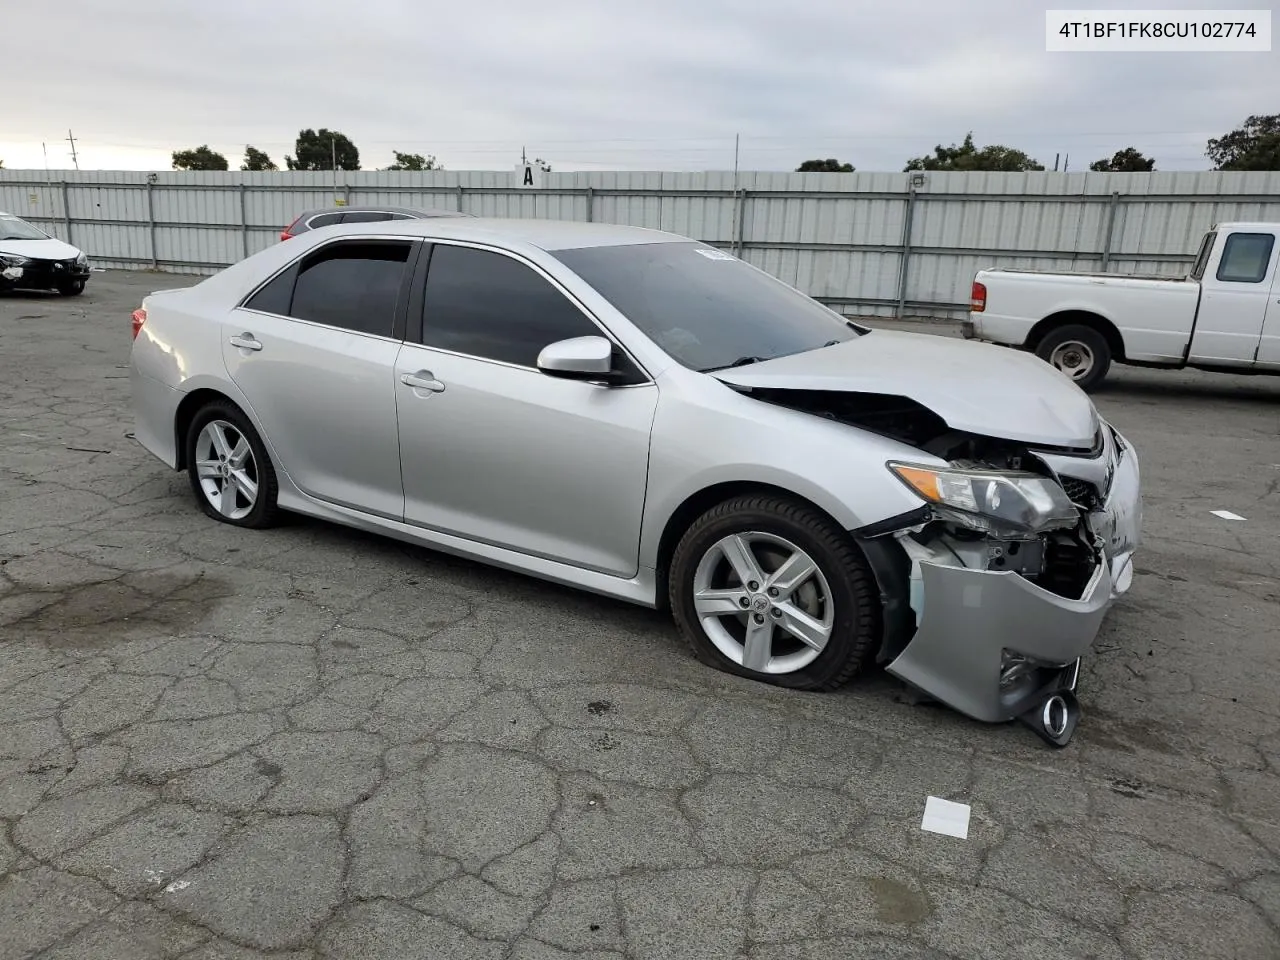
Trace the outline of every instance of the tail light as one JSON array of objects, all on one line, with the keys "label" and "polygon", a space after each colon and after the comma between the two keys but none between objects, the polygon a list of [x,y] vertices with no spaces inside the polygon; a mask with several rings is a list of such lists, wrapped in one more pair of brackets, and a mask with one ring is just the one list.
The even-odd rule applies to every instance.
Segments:
[{"label": "tail light", "polygon": [[136,339],[139,334],[146,320],[147,314],[145,308],[140,307],[134,311],[131,316],[132,339]]},{"label": "tail light", "polygon": [[281,232],[280,239],[282,241],[289,239],[293,236],[292,231],[294,227],[298,224],[302,217],[300,216]]},{"label": "tail light", "polygon": [[987,292],[985,284],[976,281],[972,284],[971,301],[971,312],[984,312],[987,298]]}]

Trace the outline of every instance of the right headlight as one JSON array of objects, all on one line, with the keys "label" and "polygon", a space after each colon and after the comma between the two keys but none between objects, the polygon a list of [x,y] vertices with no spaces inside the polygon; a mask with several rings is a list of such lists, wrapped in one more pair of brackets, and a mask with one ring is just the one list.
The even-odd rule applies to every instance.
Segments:
[{"label": "right headlight", "polygon": [[1055,529],[1068,528],[1079,522],[1079,512],[1059,483],[1049,478],[1029,472],[941,468],[891,461],[887,466],[900,480],[933,506],[940,516],[969,528],[985,532],[1037,533]]},{"label": "right headlight", "polygon": [[16,254],[0,252],[0,265],[7,267],[20,267],[28,264],[32,261],[28,257]]}]

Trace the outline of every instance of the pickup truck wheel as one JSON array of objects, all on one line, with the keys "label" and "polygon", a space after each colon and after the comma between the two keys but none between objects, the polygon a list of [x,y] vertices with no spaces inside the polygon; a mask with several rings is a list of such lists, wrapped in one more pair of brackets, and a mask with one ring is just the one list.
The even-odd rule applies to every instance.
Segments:
[{"label": "pickup truck wheel", "polygon": [[1104,336],[1096,330],[1087,326],[1074,324],[1056,328],[1043,337],[1035,351],[1039,357],[1052,365],[1071,379],[1085,391],[1093,390],[1105,377],[1111,364],[1112,357],[1111,350]]}]

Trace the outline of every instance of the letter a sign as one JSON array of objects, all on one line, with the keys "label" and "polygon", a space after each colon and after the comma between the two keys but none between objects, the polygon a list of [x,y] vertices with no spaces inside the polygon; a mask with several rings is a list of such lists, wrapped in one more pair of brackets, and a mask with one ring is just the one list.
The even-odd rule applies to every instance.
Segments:
[{"label": "letter a sign", "polygon": [[543,187],[543,171],[540,165],[526,162],[517,164],[515,168],[516,187],[526,189],[539,189]]}]

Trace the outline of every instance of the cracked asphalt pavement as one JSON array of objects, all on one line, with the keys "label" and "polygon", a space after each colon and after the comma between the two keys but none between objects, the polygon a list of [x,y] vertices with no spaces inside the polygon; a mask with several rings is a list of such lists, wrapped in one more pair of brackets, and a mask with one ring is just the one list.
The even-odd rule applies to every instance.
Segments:
[{"label": "cracked asphalt pavement", "polygon": [[[266,534],[237,530],[204,518],[186,483],[129,439],[129,314],[148,290],[191,283],[192,277],[95,273],[83,298],[23,295],[0,298],[0,960],[334,958],[890,960],[1036,958],[1259,960],[1280,957],[1280,584],[1280,380],[1120,369],[1096,402],[1141,451],[1146,501],[1145,540],[1132,593],[1115,608],[1081,674],[1082,724],[1068,749],[1053,752],[1022,726],[982,726],[939,707],[911,706],[882,674],[822,696],[776,690],[711,671],[694,662],[665,616],[300,517]],[[972,805],[968,840],[922,832],[921,817],[929,794]],[[1209,513],[1222,507],[1248,518],[1230,523]]]}]

